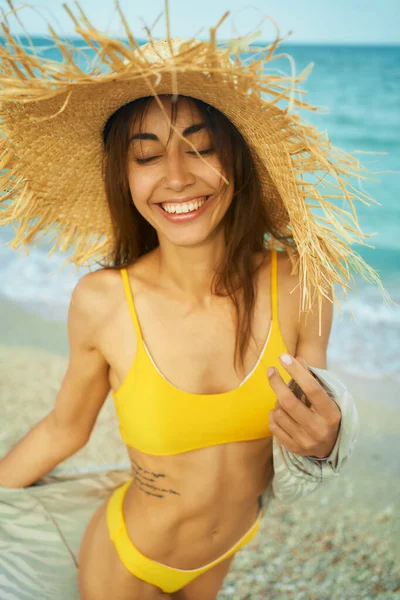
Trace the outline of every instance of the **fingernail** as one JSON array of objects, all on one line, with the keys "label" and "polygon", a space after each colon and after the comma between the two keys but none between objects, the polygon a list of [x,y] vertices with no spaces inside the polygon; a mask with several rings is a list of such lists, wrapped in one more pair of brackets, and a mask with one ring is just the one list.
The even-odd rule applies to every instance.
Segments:
[{"label": "fingernail", "polygon": [[270,378],[273,374],[275,370],[273,367],[269,367],[267,370],[267,373]]},{"label": "fingernail", "polygon": [[293,359],[289,354],[283,353],[285,354],[280,355],[280,358],[281,362],[285,364],[285,365],[289,365],[293,363]]}]

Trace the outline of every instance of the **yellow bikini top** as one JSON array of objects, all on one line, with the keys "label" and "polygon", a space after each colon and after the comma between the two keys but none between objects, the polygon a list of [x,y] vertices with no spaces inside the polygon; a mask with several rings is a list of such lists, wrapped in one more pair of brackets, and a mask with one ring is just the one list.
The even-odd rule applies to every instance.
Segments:
[{"label": "yellow bikini top", "polygon": [[200,448],[226,443],[265,438],[272,435],[268,425],[268,414],[274,408],[277,398],[269,383],[266,370],[270,366],[276,367],[287,384],[290,376],[280,363],[279,354],[287,352],[278,323],[277,268],[277,252],[273,249],[271,263],[271,295],[272,321],[265,345],[255,366],[238,387],[228,392],[212,394],[196,394],[183,391],[168,382],[158,369],[150,355],[142,337],[126,269],[121,269],[123,284],[138,342],[136,355],[127,376],[116,392],[112,393],[116,408],[121,436],[126,444],[151,455],[172,455]]}]

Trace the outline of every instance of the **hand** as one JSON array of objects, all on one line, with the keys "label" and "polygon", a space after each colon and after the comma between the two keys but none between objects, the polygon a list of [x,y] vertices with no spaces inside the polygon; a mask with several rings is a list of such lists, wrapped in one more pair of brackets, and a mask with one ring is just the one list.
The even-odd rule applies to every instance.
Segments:
[{"label": "hand", "polygon": [[292,364],[288,365],[283,362],[281,358],[287,354],[280,357],[282,365],[304,392],[312,406],[308,407],[293,394],[276,369],[271,375],[268,374],[270,384],[277,396],[278,400],[274,409],[269,414],[269,426],[273,434],[286,449],[298,455],[325,458],[332,452],[338,435],[341,421],[341,411],[335,401],[331,399],[317,380],[308,369],[305,360],[300,357],[292,358]]}]

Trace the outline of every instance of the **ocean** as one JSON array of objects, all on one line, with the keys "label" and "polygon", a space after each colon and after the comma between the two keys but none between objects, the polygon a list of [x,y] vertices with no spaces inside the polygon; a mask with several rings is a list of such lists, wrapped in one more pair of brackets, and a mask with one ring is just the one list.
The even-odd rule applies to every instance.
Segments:
[{"label": "ocean", "polygon": [[[347,299],[342,301],[340,313],[336,307],[328,351],[328,362],[339,364],[346,372],[369,379],[389,378],[400,383],[400,121],[400,46],[345,46],[291,45],[287,44],[280,47],[280,52],[286,52],[294,58],[297,73],[313,62],[314,68],[300,88],[309,91],[303,99],[311,104],[326,108],[317,113],[302,110],[300,114],[308,122],[327,132],[333,144],[346,151],[378,152],[357,156],[369,170],[385,172],[374,176],[375,181],[362,181],[362,189],[380,203],[366,206],[359,201],[356,205],[360,226],[367,233],[374,234],[368,241],[372,249],[355,243],[355,249],[379,274],[384,285],[395,305],[385,303],[379,288],[356,277]],[[33,313],[66,323],[69,300],[76,282],[89,270],[70,266],[59,270],[64,258],[59,254],[47,255],[49,248],[42,242],[27,255],[21,250],[11,250],[7,245],[14,235],[11,227],[0,227],[0,295],[22,306]],[[46,38],[34,37],[33,41],[37,51],[47,58],[60,59],[58,50],[50,47]],[[283,57],[272,66],[290,74],[290,63]],[[88,49],[87,53],[90,61],[92,51]],[[82,51],[82,43],[75,42]]]}]

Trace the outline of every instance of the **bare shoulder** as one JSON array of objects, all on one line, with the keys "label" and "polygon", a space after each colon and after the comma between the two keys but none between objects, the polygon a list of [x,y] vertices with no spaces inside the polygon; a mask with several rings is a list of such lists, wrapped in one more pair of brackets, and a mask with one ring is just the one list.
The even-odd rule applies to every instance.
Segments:
[{"label": "bare shoulder", "polygon": [[280,304],[285,312],[285,319],[289,319],[291,325],[294,329],[297,341],[296,346],[296,354],[303,356],[307,363],[322,368],[326,368],[326,355],[333,318],[333,302],[332,294],[318,299],[313,286],[310,287],[310,295],[313,300],[312,306],[307,310],[301,311],[302,293],[299,268],[297,264],[298,257],[291,258],[287,251],[278,252],[278,279],[280,291],[279,296]]},{"label": "bare shoulder", "polygon": [[[296,304],[296,291],[299,281],[299,277],[295,265],[295,260],[293,264],[288,252],[285,250],[281,250],[277,252],[277,272],[279,296],[286,299],[289,295],[292,304]],[[255,256],[256,263],[264,274],[263,277],[270,277],[271,271],[270,272],[271,266],[272,251],[267,251],[262,253],[257,253],[256,258]]]},{"label": "bare shoulder", "polygon": [[110,268],[106,268],[90,272],[81,277],[74,289],[71,298],[71,304],[84,311],[90,316],[90,314],[97,313],[105,308],[104,303],[105,298],[111,294],[115,288],[117,281],[121,281],[121,275],[119,270]]},{"label": "bare shoulder", "polygon": [[[292,260],[293,260],[295,265],[295,259],[290,259],[289,253],[285,250],[278,250],[277,253],[278,275],[280,279],[287,279],[292,274],[293,268]],[[269,267],[271,263],[272,251],[268,249],[267,251],[256,253],[256,260],[258,264],[261,262],[262,266]],[[292,281],[295,281],[296,279],[295,275],[292,276]]]},{"label": "bare shoulder", "polygon": [[[290,257],[289,253],[285,250],[278,252],[278,275],[280,287],[284,289],[285,296],[287,292],[292,299],[291,303],[300,316],[300,312],[304,317],[307,315],[316,315],[318,312],[318,305],[317,296],[314,297],[314,286],[310,285],[310,294],[311,298],[314,298],[314,302],[308,311],[301,311],[301,295],[300,274],[298,266],[298,256]],[[332,303],[326,298],[322,298],[322,306],[327,313],[329,319],[329,307],[332,308]],[[332,300],[332,295],[328,295]]]},{"label": "bare shoulder", "polygon": [[78,325],[85,333],[85,338],[88,343],[95,345],[96,333],[117,301],[119,287],[122,289],[121,280],[121,275],[119,269],[103,268],[86,274],[79,280],[74,289],[71,298],[69,312],[69,326],[73,326],[74,330]]},{"label": "bare shoulder", "polygon": [[277,272],[279,296],[280,302],[284,307],[285,313],[298,316],[300,308],[300,296],[299,273],[296,263],[297,258],[291,258],[287,250],[281,250],[277,252]]}]

